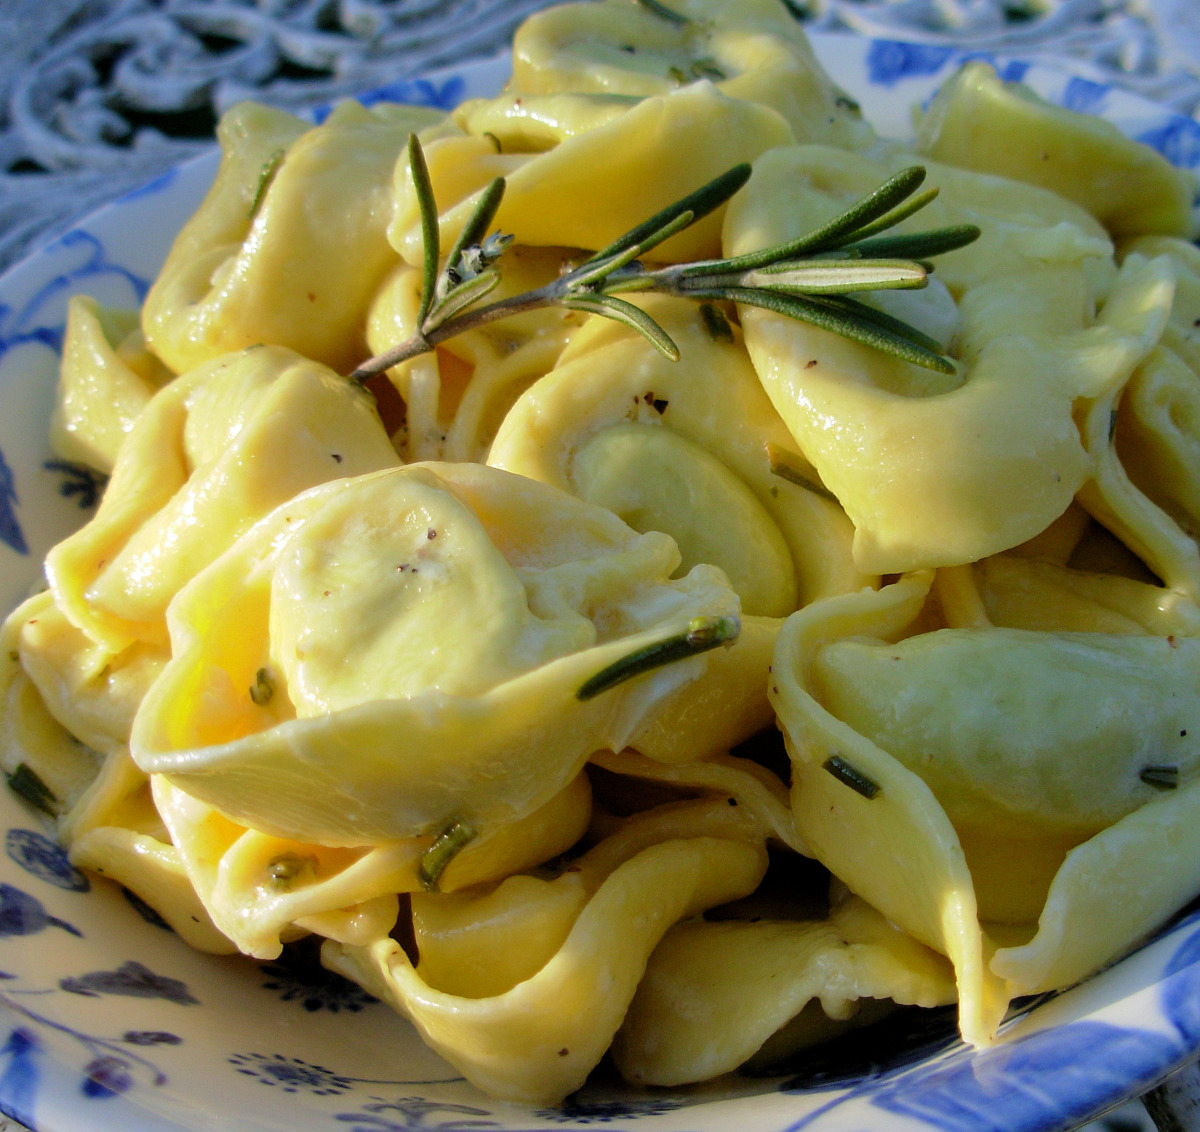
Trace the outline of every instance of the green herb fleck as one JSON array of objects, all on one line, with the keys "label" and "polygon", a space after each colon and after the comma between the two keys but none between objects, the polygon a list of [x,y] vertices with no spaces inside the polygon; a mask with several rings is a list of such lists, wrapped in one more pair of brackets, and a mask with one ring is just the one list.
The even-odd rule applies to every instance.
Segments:
[{"label": "green herb fleck", "polygon": [[881,787],[870,778],[842,757],[835,754],[826,760],[823,764],[823,768],[845,785],[849,787],[867,799],[873,799],[880,793]]},{"label": "green herb fleck", "polygon": [[766,448],[770,471],[778,477],[803,488],[831,502],[838,503],[837,497],[824,485],[814,471],[809,471],[800,457],[773,444],[768,444]]},{"label": "green herb fleck", "polygon": [[1179,765],[1149,764],[1140,769],[1139,777],[1143,783],[1161,790],[1173,790],[1178,788],[1179,782]]},{"label": "green herb fleck", "polygon": [[249,690],[250,697],[257,706],[264,706],[269,703],[275,692],[274,682],[268,668],[262,667],[257,670],[254,684]]},{"label": "green herb fleck", "polygon": [[658,0],[638,0],[639,4],[649,12],[669,22],[679,25],[685,25],[691,22],[687,17],[669,7]]},{"label": "green herb fleck", "polygon": [[257,213],[267,190],[274,178],[286,154],[284,148],[274,150],[261,167],[257,186],[247,213],[248,218],[253,219]]},{"label": "green herb fleck", "polygon": [[311,855],[301,856],[289,853],[275,858],[268,863],[267,870],[273,882],[280,886],[287,886],[304,872],[316,872],[318,863],[316,857]]},{"label": "green herb fleck", "polygon": [[438,884],[441,875],[453,858],[478,836],[477,831],[467,823],[456,821],[448,826],[438,837],[430,848],[422,855],[418,871],[418,878],[424,890],[431,892],[438,891]]},{"label": "green herb fleck", "polygon": [[587,680],[576,693],[576,699],[586,701],[632,678],[670,663],[699,654],[721,645],[731,645],[740,633],[740,622],[736,617],[698,617],[691,620],[686,631],[637,649],[611,664]]},{"label": "green herb fleck", "polygon": [[693,75],[698,79],[709,79],[715,81],[725,81],[729,75],[710,57],[705,56],[697,59],[692,62],[690,69]]},{"label": "green herb fleck", "polygon": [[729,343],[734,342],[734,334],[728,318],[714,303],[706,302],[700,305],[699,312],[704,322],[707,331],[714,341]]}]

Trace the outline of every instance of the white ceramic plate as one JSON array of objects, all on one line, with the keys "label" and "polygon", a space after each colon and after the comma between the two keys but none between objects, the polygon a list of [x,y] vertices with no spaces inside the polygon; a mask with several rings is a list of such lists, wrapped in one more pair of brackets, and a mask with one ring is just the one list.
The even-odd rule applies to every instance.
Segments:
[{"label": "white ceramic plate", "polygon": [[[301,946],[274,963],[214,958],[193,952],[120,891],[73,870],[34,812],[0,790],[0,1109],[42,1132],[268,1132],[414,1132],[432,1129],[506,1130],[604,1125],[652,1132],[884,1130],[888,1132],[1047,1132],[1074,1126],[1143,1091],[1200,1050],[1200,915],[1182,917],[1153,943],[1079,987],[1029,1007],[1006,1028],[1000,1045],[983,1053],[966,1050],[957,1040],[952,1009],[900,1016],[881,1030],[858,1034],[770,1078],[730,1077],[697,1090],[637,1092],[599,1074],[562,1109],[532,1110],[491,1102],[426,1049],[404,1021],[354,987],[320,970],[313,951]],[[0,279],[0,605],[9,609],[34,583],[44,551],[86,518],[99,486],[85,471],[55,465],[46,437],[67,297],[85,291],[110,304],[137,305],[178,227],[199,202],[216,166],[215,154],[195,161],[81,222],[78,227]],[[923,101],[964,57],[948,49],[827,36],[813,38],[826,65],[883,133],[905,136],[912,104]],[[1036,66],[999,60],[1005,78],[1023,78],[1053,102],[1103,115],[1183,165],[1200,166],[1200,126],[1114,90]],[[449,106],[464,97],[494,92],[508,71],[502,58],[392,88],[387,97]]]}]

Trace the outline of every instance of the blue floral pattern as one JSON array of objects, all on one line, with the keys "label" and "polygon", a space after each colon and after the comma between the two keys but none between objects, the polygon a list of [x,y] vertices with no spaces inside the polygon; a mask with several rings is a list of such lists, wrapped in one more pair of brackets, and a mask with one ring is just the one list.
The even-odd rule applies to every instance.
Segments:
[{"label": "blue floral pattern", "polygon": [[[0,450],[0,540],[21,555],[28,555],[29,551],[25,537],[17,517],[16,510],[18,502],[14,475]],[[0,305],[0,318],[4,317],[4,308]],[[4,344],[0,341],[0,352]]]},{"label": "blue floral pattern", "polygon": [[387,1080],[357,1077],[337,1072],[324,1066],[286,1055],[251,1052],[231,1055],[227,1060],[239,1073],[255,1078],[262,1084],[279,1088],[286,1093],[304,1092],[315,1096],[340,1095],[358,1084],[381,1085],[436,1085],[461,1082],[463,1077],[450,1075],[433,1079],[411,1080]]},{"label": "blue floral pattern", "polygon": [[[124,917],[119,930],[138,945],[101,960],[79,958],[112,942],[103,913],[91,912],[106,886],[91,887],[49,838],[31,829],[13,829],[5,840],[9,868],[0,877],[0,999],[5,1027],[0,1033],[0,1109],[28,1124],[41,1120],[68,1093],[87,1107],[164,1088],[172,1064],[187,1064],[176,1085],[187,1095],[198,1046],[188,1042],[227,996],[203,993],[209,986],[248,988],[257,1012],[287,1024],[310,1013],[332,1028],[354,1012],[370,1027],[382,1014],[359,989],[308,967],[303,948],[261,967],[214,959],[212,983],[164,974],[173,942]],[[845,1127],[892,1127],[892,1119],[939,1132],[1020,1132],[1075,1122],[1153,1081],[1200,1045],[1200,925],[1185,920],[1144,1024],[1119,1025],[1086,1016],[982,1053],[964,1049],[954,1033],[952,1010],[904,1022],[887,1043],[869,1048],[861,1032],[858,1059],[800,1058],[760,1080],[736,1077],[730,1097],[760,1091],[787,1092],[797,1107],[770,1130]],[[426,1080],[382,1081],[341,1071],[335,1053],[287,1049],[281,1036],[279,1052],[218,1053],[206,1076],[270,1101],[273,1124],[295,1116],[295,1128],[334,1127],[353,1132],[424,1132],[455,1129],[510,1131],[524,1122],[510,1107],[489,1108],[452,1072]],[[0,363],[18,346],[58,349],[62,342],[65,299],[103,280],[141,301],[147,281],[122,262],[118,245],[82,228],[69,234],[46,252],[50,265],[27,292],[0,289]],[[30,514],[54,502],[56,489],[85,508],[94,505],[104,484],[85,468],[17,456],[16,444],[6,438],[0,460],[0,542],[18,554],[42,553]],[[679,1107],[694,1104],[705,1114],[704,1094],[627,1099],[596,1082],[558,1108],[532,1111],[528,1122],[539,1126],[680,1127]],[[863,47],[853,66],[893,102],[904,102],[910,78],[924,95],[938,76],[971,57],[947,48],[878,41]],[[1139,137],[1181,166],[1200,166],[1200,123],[1158,112],[1138,120]],[[394,83],[372,96],[448,108],[462,97],[466,83],[456,77]],[[1062,80],[1048,97],[1077,109],[1106,109],[1112,100],[1103,86]],[[26,985],[29,952],[54,956],[53,974]],[[181,176],[174,171],[123,199],[127,202],[172,190]],[[1028,63],[991,59],[1007,82],[1027,77]],[[130,892],[125,895],[148,922],[166,929],[161,917]],[[80,1110],[58,1107],[53,1126],[69,1127]],[[120,1018],[103,1033],[78,1020],[87,1017]],[[743,1112],[730,1099],[725,1127],[737,1125]],[[58,1045],[75,1049],[77,1060],[63,1061]],[[66,1072],[70,1088],[55,1088]],[[275,1036],[258,1047],[275,1050]],[[720,1127],[706,1114],[704,1128]]]},{"label": "blue floral pattern", "polygon": [[86,875],[71,864],[65,851],[59,843],[39,832],[27,829],[10,829],[7,834],[5,844],[7,856],[27,872],[51,885],[70,891],[83,893],[89,891],[90,883]]},{"label": "blue floral pattern", "polygon": [[351,981],[321,965],[319,957],[319,940],[311,939],[288,946],[276,960],[262,964],[261,971],[270,978],[262,984],[265,989],[276,991],[282,1001],[298,1003],[307,1012],[327,1011],[334,1014],[343,1011],[357,1013],[378,1000]]},{"label": "blue floral pattern", "polygon": [[0,883],[0,938],[36,934],[49,927],[55,927],[75,936],[82,936],[82,932],[71,923],[47,913],[41,902],[34,897],[7,883]]},{"label": "blue floral pattern", "polygon": [[955,53],[953,47],[882,40],[871,41],[867,56],[868,80],[873,84],[891,88],[908,77],[937,74]]},{"label": "blue floral pattern", "polygon": [[180,980],[156,974],[138,961],[129,960],[115,970],[95,971],[83,975],[64,978],[59,981],[60,989],[75,994],[92,997],[112,995],[140,998],[160,998],[178,1005],[189,1006],[199,1005],[199,1001],[188,990],[187,985]]}]

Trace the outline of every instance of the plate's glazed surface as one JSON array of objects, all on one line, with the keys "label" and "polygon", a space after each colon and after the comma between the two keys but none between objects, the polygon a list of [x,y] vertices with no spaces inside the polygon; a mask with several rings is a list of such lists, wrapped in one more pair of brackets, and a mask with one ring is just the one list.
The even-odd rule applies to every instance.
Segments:
[{"label": "plate's glazed surface", "polygon": [[[144,905],[72,868],[36,814],[3,790],[0,812],[0,1110],[43,1132],[267,1132],[402,1132],[430,1129],[638,1128],[656,1132],[838,1130],[1017,1132],[1069,1128],[1143,1091],[1200,1050],[1200,916],[1184,916],[1156,941],[1078,988],[1025,1008],[994,1049],[972,1053],[957,1041],[952,1010],[902,1014],[878,1030],[820,1051],[768,1078],[731,1077],[691,1091],[634,1092],[601,1072],[562,1109],[531,1110],[489,1101],[425,1048],[408,1025],[362,991],[321,970],[312,947],[298,946],[271,964],[209,957],[189,950]],[[198,160],[95,215],[0,280],[0,601],[8,609],[34,584],[43,553],[87,516],[102,486],[90,472],[53,461],[46,437],[67,297],[84,291],[111,305],[137,306],[180,224],[198,203],[216,166],[215,155]],[[964,57],[950,50],[848,38],[813,37],[820,56],[883,134],[905,136],[910,106],[925,100]],[[1004,78],[1023,78],[1053,102],[1103,115],[1180,164],[1200,168],[1200,126],[1107,87],[1015,61],[996,61]],[[497,89],[508,69],[505,59],[389,89],[385,96],[443,106]]]}]

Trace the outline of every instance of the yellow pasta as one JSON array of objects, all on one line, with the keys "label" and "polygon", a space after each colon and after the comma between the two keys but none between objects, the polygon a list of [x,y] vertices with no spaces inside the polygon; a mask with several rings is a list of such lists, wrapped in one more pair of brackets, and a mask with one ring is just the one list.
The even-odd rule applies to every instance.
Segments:
[{"label": "yellow pasta", "polygon": [[[539,11],[517,31],[511,83],[446,115],[407,106],[340,104],[321,125],[246,103],[221,121],[222,162],[211,192],[179,235],[140,313],[72,302],[52,432],[56,451],[111,475],[96,515],[47,555],[46,584],[0,627],[0,763],[13,789],[51,815],[74,864],[130,888],[197,949],[272,959],[304,935],[320,940],[322,961],[394,1007],[475,1086],[513,1103],[559,1104],[606,1055],[631,1083],[674,1087],[773,1064],[899,1009],[957,1003],[963,1038],[989,1045],[1015,997],[1064,988],[1118,957],[1200,891],[1200,349],[1200,258],[1187,242],[1192,180],[1093,120],[1059,111],[971,64],[931,103],[912,147],[877,136],[819,66],[795,19],[776,0],[602,0]],[[879,244],[838,245],[887,228],[918,163],[938,194]],[[932,271],[891,255],[928,227],[950,230]],[[829,243],[758,255],[840,220],[849,226]],[[883,183],[893,202],[873,221],[856,204]],[[686,197],[689,214],[641,223]]]}]

